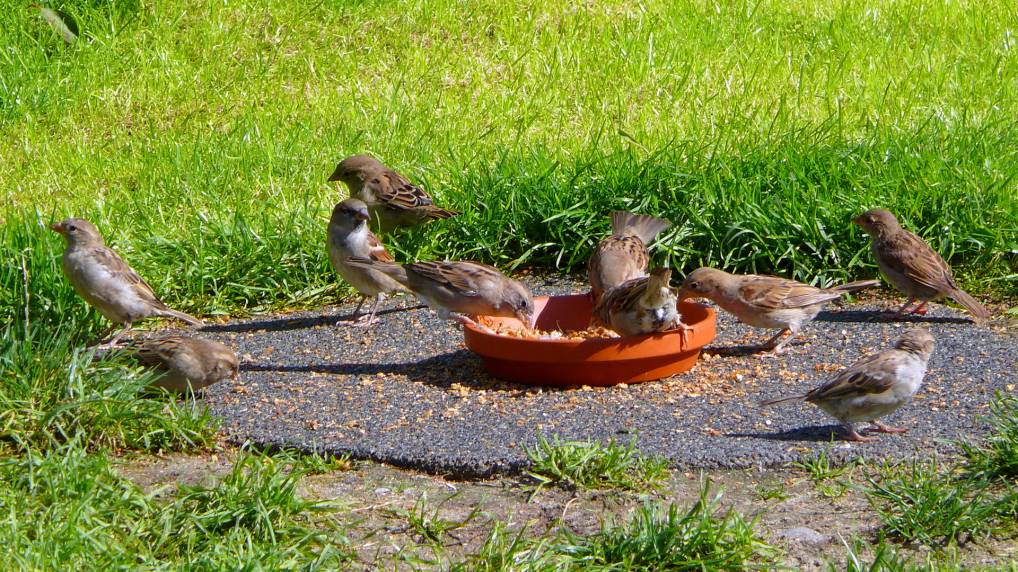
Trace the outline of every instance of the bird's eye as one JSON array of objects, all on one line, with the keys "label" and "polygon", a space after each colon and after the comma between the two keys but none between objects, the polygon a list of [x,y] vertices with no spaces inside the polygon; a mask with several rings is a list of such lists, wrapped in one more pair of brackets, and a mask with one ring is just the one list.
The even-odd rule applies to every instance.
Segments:
[{"label": "bird's eye", "polygon": [[67,230],[72,232],[78,230],[76,226],[72,225],[67,226]]},{"label": "bird's eye", "polygon": [[695,290],[700,288],[700,286],[699,282],[695,281],[694,281],[689,284],[689,288],[693,289]]}]

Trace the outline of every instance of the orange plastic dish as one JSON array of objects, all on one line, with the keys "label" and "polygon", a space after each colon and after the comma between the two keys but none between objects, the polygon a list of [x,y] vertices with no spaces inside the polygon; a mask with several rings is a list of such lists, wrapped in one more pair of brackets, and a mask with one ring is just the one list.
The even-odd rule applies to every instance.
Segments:
[{"label": "orange plastic dish", "polygon": [[[488,372],[498,379],[536,385],[580,385],[601,386],[657,380],[691,369],[698,359],[701,349],[712,341],[716,334],[716,313],[712,308],[693,302],[681,302],[679,308],[683,321],[694,329],[685,335],[685,344],[680,330],[629,337],[578,340],[558,339],[528,339],[491,333],[469,325],[464,327],[465,345],[481,357]],[[584,330],[589,324],[592,313],[592,303],[588,294],[534,298],[536,328],[543,330]],[[478,322],[492,328],[503,324],[510,327],[523,327],[515,318],[480,316]]]}]

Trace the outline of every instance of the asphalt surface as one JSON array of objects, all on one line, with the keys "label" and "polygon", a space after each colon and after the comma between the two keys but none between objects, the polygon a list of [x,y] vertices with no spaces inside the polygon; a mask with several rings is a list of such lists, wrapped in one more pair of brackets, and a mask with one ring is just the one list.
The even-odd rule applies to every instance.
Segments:
[{"label": "asphalt surface", "polygon": [[[879,316],[884,304],[831,305],[782,356],[763,359],[747,352],[747,345],[764,341],[772,332],[746,328],[719,312],[718,337],[694,370],[662,381],[609,388],[541,388],[500,382],[485,374],[480,359],[464,348],[460,325],[442,321],[409,296],[384,302],[380,322],[369,330],[333,325],[352,310],[353,305],[206,326],[198,334],[233,346],[244,360],[240,381],[225,381],[208,389],[205,398],[232,441],[272,448],[289,447],[338,454],[462,478],[517,472],[526,467],[525,446],[534,444],[537,432],[570,440],[636,440],[641,452],[666,456],[679,469],[763,467],[785,464],[809,450],[828,446],[838,426],[815,406],[795,403],[762,411],[754,404],[763,399],[806,391],[865,353],[889,347],[903,330],[919,322],[930,329],[938,341],[923,388],[912,403],[883,421],[911,428],[907,435],[880,435],[879,443],[834,443],[834,457],[908,457],[950,450],[947,440],[986,432],[983,416],[995,391],[1013,392],[1018,381],[1018,337],[1003,325],[975,326],[958,311],[935,304],[927,316],[891,323]],[[580,292],[584,285],[569,278],[531,279],[535,294]]]}]

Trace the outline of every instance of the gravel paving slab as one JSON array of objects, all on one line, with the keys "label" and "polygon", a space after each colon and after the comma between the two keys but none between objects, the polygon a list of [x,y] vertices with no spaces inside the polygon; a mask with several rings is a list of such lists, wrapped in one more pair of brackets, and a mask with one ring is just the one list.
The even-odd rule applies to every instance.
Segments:
[{"label": "gravel paving slab", "polygon": [[[717,339],[694,370],[661,381],[608,388],[541,388],[501,382],[485,374],[480,359],[464,348],[461,327],[441,320],[408,296],[385,302],[379,323],[368,329],[333,325],[352,310],[353,305],[206,326],[199,334],[231,344],[244,359],[240,380],[223,382],[207,390],[205,399],[234,442],[311,449],[462,478],[517,472],[525,467],[525,446],[534,443],[537,432],[570,440],[636,440],[643,453],[664,455],[679,469],[769,467],[797,459],[806,451],[827,446],[837,426],[815,406],[796,404],[762,410],[755,405],[759,400],[808,390],[865,353],[888,347],[903,330],[918,322],[931,329],[938,341],[923,388],[912,403],[886,419],[888,423],[912,428],[907,435],[881,435],[878,443],[835,443],[835,457],[906,457],[948,450],[945,440],[986,432],[982,418],[995,391],[1013,392],[1018,381],[1018,337],[1004,325],[974,326],[957,310],[934,304],[927,316],[899,322],[886,322],[878,315],[887,305],[868,303],[829,307],[781,357],[763,358],[747,353],[747,345],[764,341],[771,333],[744,327],[720,311]],[[572,278],[530,278],[535,294],[583,292],[584,285]]]}]

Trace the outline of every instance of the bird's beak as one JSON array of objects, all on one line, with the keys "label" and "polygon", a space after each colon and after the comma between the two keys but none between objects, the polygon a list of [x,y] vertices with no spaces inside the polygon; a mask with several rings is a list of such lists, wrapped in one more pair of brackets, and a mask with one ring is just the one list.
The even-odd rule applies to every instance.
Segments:
[{"label": "bird's beak", "polygon": [[857,216],[852,219],[852,223],[858,226],[862,226],[862,218],[861,216]]},{"label": "bird's beak", "polygon": [[234,369],[232,374],[231,376],[231,380],[235,381],[239,379],[239,367]]},{"label": "bird's beak", "polygon": [[357,211],[355,215],[356,219],[360,221],[366,221],[370,220],[370,216],[368,212],[366,211]]},{"label": "bird's beak", "polygon": [[340,170],[338,165],[336,169],[333,173],[328,179],[329,182],[332,182],[340,180],[341,178]]},{"label": "bird's beak", "polygon": [[532,314],[525,312],[518,312],[515,317],[529,329],[534,329],[536,321],[536,316]]},{"label": "bird's beak", "polygon": [[59,223],[53,223],[50,227],[51,230],[58,233],[63,234],[64,230],[64,227],[62,223],[58,222]]}]

